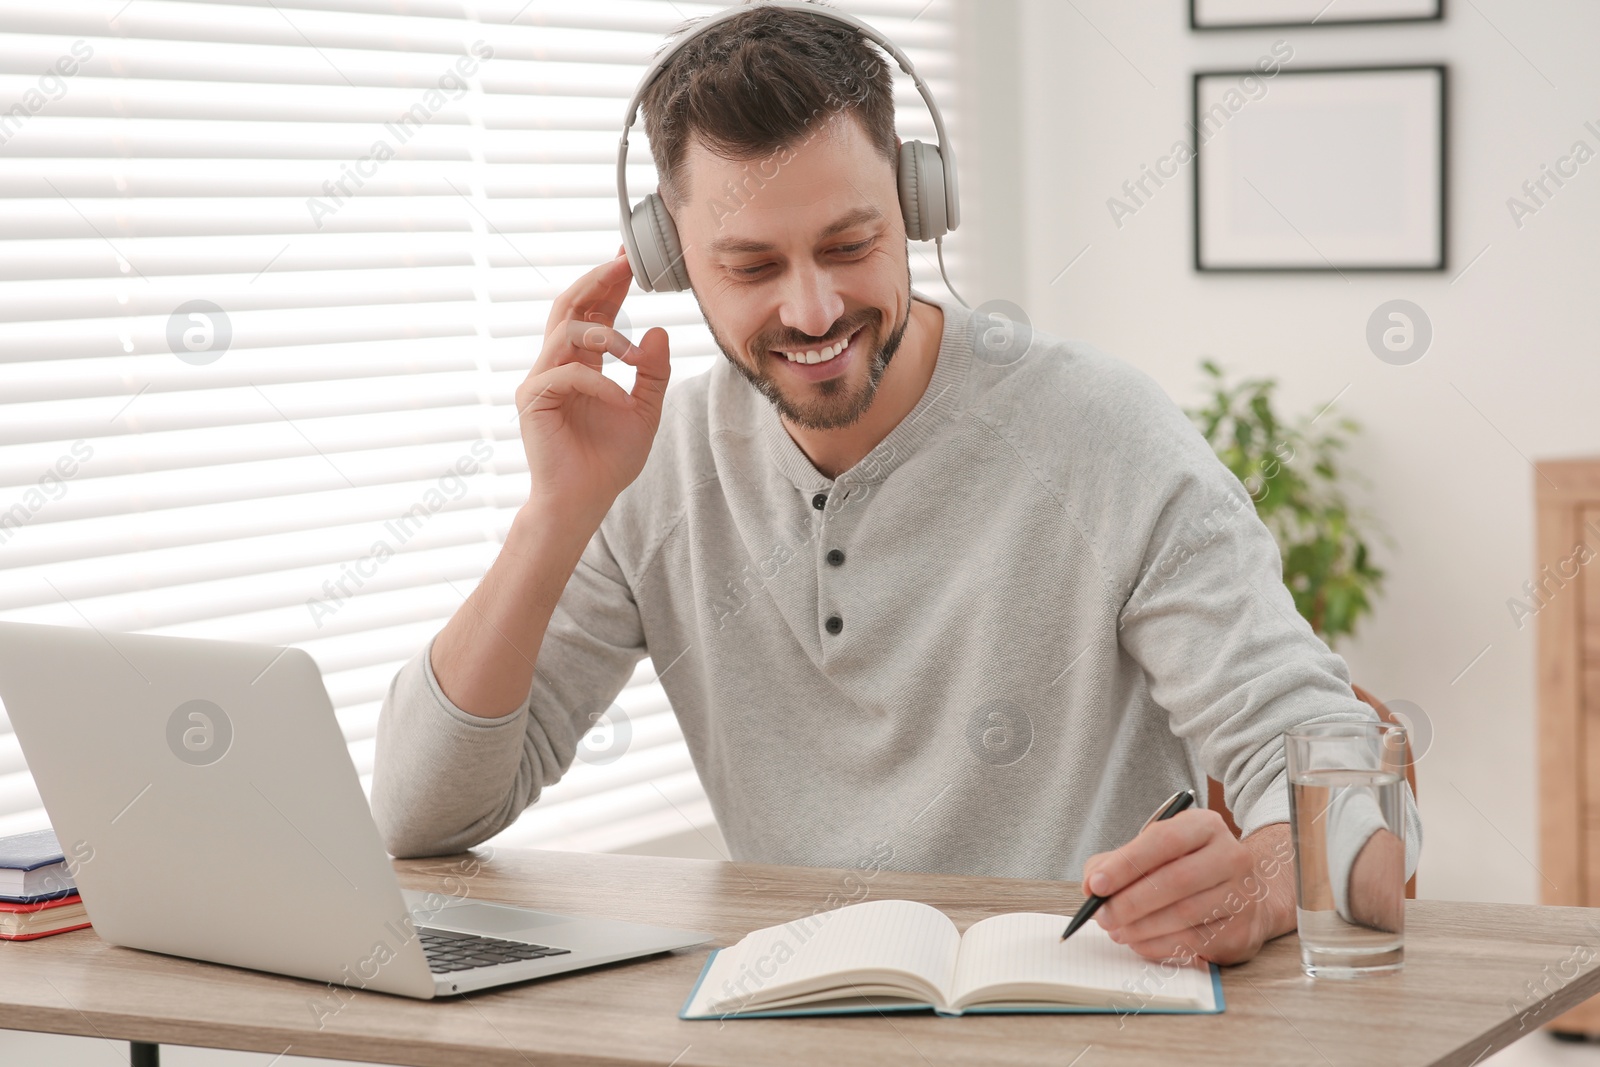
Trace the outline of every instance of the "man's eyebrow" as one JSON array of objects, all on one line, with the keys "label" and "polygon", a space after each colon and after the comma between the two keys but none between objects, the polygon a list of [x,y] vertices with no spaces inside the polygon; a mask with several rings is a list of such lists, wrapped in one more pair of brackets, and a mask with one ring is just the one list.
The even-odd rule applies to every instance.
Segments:
[{"label": "man's eyebrow", "polygon": [[[861,224],[877,221],[883,218],[880,210],[872,206],[863,206],[850,211],[829,224],[819,235],[821,239],[827,239]],[[712,241],[709,247],[712,254],[741,253],[760,253],[772,251],[774,246],[768,242],[730,237],[722,237]]]}]

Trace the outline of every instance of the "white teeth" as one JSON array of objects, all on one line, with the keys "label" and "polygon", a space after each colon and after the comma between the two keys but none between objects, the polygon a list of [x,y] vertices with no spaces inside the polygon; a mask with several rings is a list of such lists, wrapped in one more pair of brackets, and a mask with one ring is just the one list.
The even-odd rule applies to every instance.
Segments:
[{"label": "white teeth", "polygon": [[812,364],[829,361],[843,351],[848,345],[851,339],[847,337],[828,347],[818,350],[809,350],[802,352],[782,352],[790,362]]}]

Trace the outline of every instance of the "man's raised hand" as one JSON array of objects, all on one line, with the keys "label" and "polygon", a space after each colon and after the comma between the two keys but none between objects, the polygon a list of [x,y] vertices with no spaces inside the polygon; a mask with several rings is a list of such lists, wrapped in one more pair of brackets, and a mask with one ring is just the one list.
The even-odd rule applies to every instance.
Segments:
[{"label": "man's raised hand", "polygon": [[[540,355],[515,394],[521,432],[530,472],[530,504],[573,522],[596,527],[617,495],[639,475],[660,422],[670,369],[667,333],[661,328],[650,329],[635,346],[613,327],[633,276],[624,255],[586,273],[553,302]],[[635,368],[636,378],[631,394],[600,372],[607,351]]]}]

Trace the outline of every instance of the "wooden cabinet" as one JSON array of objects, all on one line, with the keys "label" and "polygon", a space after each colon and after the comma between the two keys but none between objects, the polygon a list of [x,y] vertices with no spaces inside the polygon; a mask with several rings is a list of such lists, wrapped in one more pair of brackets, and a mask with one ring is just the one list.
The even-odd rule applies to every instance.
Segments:
[{"label": "wooden cabinet", "polygon": [[[1536,555],[1532,577],[1507,606],[1521,624],[1536,627],[1538,715],[1538,774],[1542,903],[1550,905],[1600,907],[1600,463],[1599,459],[1539,462],[1536,477]],[[1595,997],[1546,1024],[1553,1031],[1600,1036],[1600,997]]]}]

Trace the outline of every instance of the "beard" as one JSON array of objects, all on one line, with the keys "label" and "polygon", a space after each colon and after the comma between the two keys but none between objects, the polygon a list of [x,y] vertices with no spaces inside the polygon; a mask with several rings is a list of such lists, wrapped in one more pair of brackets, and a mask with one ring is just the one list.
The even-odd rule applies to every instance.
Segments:
[{"label": "beard", "polygon": [[749,366],[720,335],[701,304],[702,315],[717,346],[735,369],[771,403],[783,419],[803,429],[828,430],[851,426],[870,408],[887,367],[901,344],[910,320],[910,300],[905,315],[886,335],[881,312],[871,308],[842,316],[826,336],[838,338],[862,329],[862,335],[855,342],[863,346],[858,354],[868,355],[866,380],[853,389],[844,376],[804,385],[804,394],[798,397],[787,394],[771,372],[772,349],[797,350],[815,346],[820,339],[787,332],[758,335],[750,353],[756,366]]}]

